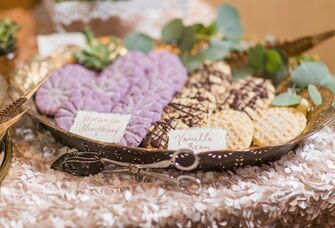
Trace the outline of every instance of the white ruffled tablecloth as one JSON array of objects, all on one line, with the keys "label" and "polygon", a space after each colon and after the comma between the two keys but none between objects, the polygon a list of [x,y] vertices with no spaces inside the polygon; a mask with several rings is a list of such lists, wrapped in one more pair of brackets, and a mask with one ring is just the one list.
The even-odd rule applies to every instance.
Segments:
[{"label": "white ruffled tablecloth", "polygon": [[211,22],[216,16],[215,10],[204,0],[137,0],[115,1],[92,1],[88,2],[76,1],[68,1],[57,3],[53,0],[43,0],[45,8],[52,20],[57,31],[62,32],[66,31],[65,26],[68,26],[75,22],[82,22],[87,23],[94,19],[98,19],[105,21],[113,17],[119,18],[122,21],[123,27],[133,27],[134,31],[139,32],[143,32],[155,38],[159,38],[162,26],[174,18],[182,18],[186,24],[197,22],[201,22],[207,24]]},{"label": "white ruffled tablecloth", "polygon": [[335,128],[327,127],[319,133],[301,143],[297,149],[273,164],[260,167],[249,167],[237,169],[236,173],[228,172],[221,173],[199,172],[195,175],[203,181],[217,180],[213,183],[203,186],[199,195],[191,195],[180,192],[170,185],[160,180],[151,180],[140,183],[135,177],[126,175],[120,176],[116,175],[106,176],[98,175],[84,178],[73,176],[50,169],[51,164],[59,154],[63,153],[69,149],[58,144],[50,134],[36,129],[18,125],[15,131],[14,142],[14,159],[9,173],[0,189],[0,227],[84,227],[107,226],[160,226],[175,225],[189,227],[193,225],[257,227],[269,227],[287,225],[299,227],[314,226],[330,227],[335,225]]}]

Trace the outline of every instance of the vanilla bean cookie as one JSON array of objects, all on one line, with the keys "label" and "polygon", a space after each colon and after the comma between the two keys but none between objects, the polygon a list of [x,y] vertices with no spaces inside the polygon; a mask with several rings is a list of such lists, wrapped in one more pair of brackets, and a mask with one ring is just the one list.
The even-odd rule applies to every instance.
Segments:
[{"label": "vanilla bean cookie", "polygon": [[220,61],[216,62],[208,62],[201,68],[191,75],[185,86],[181,92],[179,96],[199,101],[204,106],[208,109],[208,112],[212,112],[218,108],[217,106],[220,100],[219,99],[228,91],[230,87],[232,82],[232,78],[230,68],[224,61]]},{"label": "vanilla bean cookie", "polygon": [[255,129],[254,136],[253,140],[256,145],[261,146],[268,146],[281,144],[289,141],[301,134],[306,126],[307,122],[305,115],[301,112],[293,108],[268,108],[270,109],[263,110],[259,116],[254,122]]},{"label": "vanilla bean cookie", "polygon": [[207,109],[198,102],[192,99],[181,98],[179,99],[175,99],[164,108],[164,112],[160,120],[150,127],[146,136],[141,145],[141,146],[149,148],[153,148],[166,149],[168,145],[168,135],[169,131],[177,129],[186,129],[192,127],[198,127],[204,125],[204,121],[208,115]]},{"label": "vanilla bean cookie", "polygon": [[151,127],[141,145],[141,146],[149,148],[155,148],[166,149],[168,144],[168,139],[167,135],[170,130],[197,127],[202,127],[209,113],[217,108],[217,98],[221,96],[228,91],[232,81],[232,79],[229,66],[222,61],[217,62],[206,63],[203,67],[190,76],[181,92],[176,95],[173,99],[164,109],[161,119]]},{"label": "vanilla bean cookie", "polygon": [[220,104],[218,110],[231,109],[244,112],[252,119],[256,118],[260,111],[268,107],[271,103],[275,95],[275,89],[270,80],[267,80],[262,78],[250,77],[239,80],[232,85],[228,93],[224,94],[220,99]]},{"label": "vanilla bean cookie", "polygon": [[243,112],[232,110],[227,109],[210,115],[207,121],[207,127],[212,128],[224,128],[227,132],[227,149],[232,150],[239,150],[248,148],[251,144],[253,138],[254,126],[253,122],[248,115]]},{"label": "vanilla bean cookie", "polygon": [[80,96],[84,84],[92,84],[96,80],[97,74],[93,71],[89,70],[82,66],[77,64],[69,64],[51,73],[50,77],[40,88],[36,93],[35,102],[38,109],[41,113],[46,115],[53,116],[56,114],[62,104],[66,101],[71,98]]}]

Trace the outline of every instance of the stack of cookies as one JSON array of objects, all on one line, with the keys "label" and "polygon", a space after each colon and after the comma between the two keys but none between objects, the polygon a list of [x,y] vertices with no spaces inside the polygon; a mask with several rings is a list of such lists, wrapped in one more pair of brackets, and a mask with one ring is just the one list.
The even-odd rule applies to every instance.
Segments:
[{"label": "stack of cookies", "polygon": [[37,92],[35,102],[38,109],[41,113],[54,118],[57,126],[66,130],[70,130],[73,124],[78,111],[91,111],[105,113],[114,113],[132,115],[124,135],[119,144],[129,146],[139,146],[146,134],[149,127],[154,123],[160,119],[164,108],[172,99],[175,93],[181,90],[187,79],[187,74],[186,70],[176,55],[166,52],[158,52],[154,51],[148,54],[138,52],[129,52],[124,56],[120,57],[100,73],[89,70],[82,66],[77,64],[69,64],[51,73],[50,77],[41,87]]},{"label": "stack of cookies", "polygon": [[223,61],[208,63],[191,75],[183,88],[164,109],[161,119],[150,128],[145,138],[142,142],[141,146],[148,148],[153,148],[166,149],[168,144],[168,134],[170,130],[193,128],[224,128],[227,132],[227,149],[232,150],[241,150],[246,149],[252,146],[264,146],[275,145],[287,142],[300,134],[304,130],[307,120],[303,111],[295,108],[288,108],[270,107],[275,94],[275,89],[270,80],[254,77],[247,77],[233,82],[229,66]]},{"label": "stack of cookies", "polygon": [[118,113],[132,115],[120,144],[130,146],[139,146],[151,148],[167,149],[170,130],[194,128],[224,128],[227,132],[227,149],[234,150],[243,150],[253,145],[258,146],[266,146],[280,144],[288,141],[299,135],[304,130],[307,121],[303,110],[298,108],[286,108],[270,107],[275,94],[275,89],[270,80],[250,76],[236,81],[233,80],[230,68],[224,61],[208,62],[188,77],[186,70],[176,55],[170,53],[154,51],[148,54],[137,52],[130,52],[115,61],[100,73],[89,70],[78,64],[67,65],[52,73],[49,80],[40,88],[36,95],[36,105],[41,113],[55,118],[56,125],[66,130],[70,130],[78,111],[88,111]]},{"label": "stack of cookies", "polygon": [[200,128],[205,126],[208,118],[209,114],[218,109],[220,103],[218,99],[227,93],[232,83],[232,78],[229,66],[221,60],[220,62],[208,63],[191,75],[183,88],[179,93],[175,95],[171,102],[166,106],[160,120],[151,127],[141,145],[148,148],[155,148],[166,149],[168,144],[168,134],[170,130],[193,128]]}]

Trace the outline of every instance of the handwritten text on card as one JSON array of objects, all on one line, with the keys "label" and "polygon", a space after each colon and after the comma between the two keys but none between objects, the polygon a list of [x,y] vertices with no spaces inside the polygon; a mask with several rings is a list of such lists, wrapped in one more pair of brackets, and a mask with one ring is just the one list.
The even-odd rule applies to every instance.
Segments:
[{"label": "handwritten text on card", "polygon": [[212,150],[226,149],[226,131],[223,129],[199,128],[192,128],[194,129],[178,130],[173,130],[169,132],[168,137],[169,135],[168,149],[174,150],[183,149],[188,149],[194,152],[200,152]]},{"label": "handwritten text on card", "polygon": [[131,116],[129,115],[125,115],[110,113],[102,113],[83,111],[79,111],[76,116],[73,124],[70,130],[70,132],[77,134],[100,141],[105,142],[114,143],[118,143],[121,139],[128,124]]}]

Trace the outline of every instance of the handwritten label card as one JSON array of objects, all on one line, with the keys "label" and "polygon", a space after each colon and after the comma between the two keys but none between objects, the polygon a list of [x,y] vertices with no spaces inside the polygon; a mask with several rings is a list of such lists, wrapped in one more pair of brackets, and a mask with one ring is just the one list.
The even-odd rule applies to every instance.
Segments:
[{"label": "handwritten label card", "polygon": [[83,111],[79,111],[76,116],[73,124],[70,130],[70,132],[84,136],[90,138],[104,142],[114,143],[118,143],[121,139],[128,124],[131,117],[130,115],[126,115],[109,113],[102,113]]},{"label": "handwritten label card", "polygon": [[201,152],[213,150],[218,150],[226,148],[226,129],[202,128],[193,128],[195,129],[175,130],[171,130],[168,135],[169,139],[168,145],[168,149],[174,150],[183,149],[188,149],[194,152]]},{"label": "handwritten label card", "polygon": [[86,41],[85,36],[81,33],[56,33],[58,34],[44,35],[39,35],[37,38],[37,44],[39,53],[42,57],[46,57],[51,54],[57,49],[61,47],[63,47],[67,45],[73,45],[81,47],[85,47],[86,45]]}]

